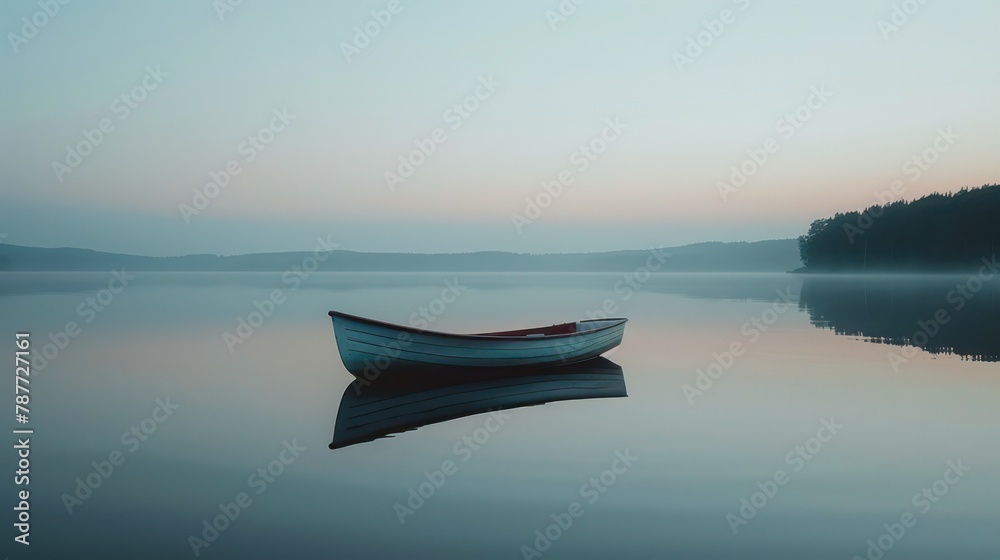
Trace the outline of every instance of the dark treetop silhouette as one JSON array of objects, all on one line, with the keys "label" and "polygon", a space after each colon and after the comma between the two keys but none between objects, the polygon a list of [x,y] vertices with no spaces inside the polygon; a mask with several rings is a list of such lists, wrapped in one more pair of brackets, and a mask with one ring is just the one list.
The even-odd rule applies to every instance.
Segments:
[{"label": "dark treetop silhouette", "polygon": [[805,267],[801,271],[897,271],[926,272],[974,270],[984,265],[983,259],[993,262],[1000,239],[1000,184],[971,189],[965,188],[954,194],[932,194],[910,202],[901,201],[869,207],[862,212],[837,213],[833,217],[816,220],[811,224],[808,234],[799,238],[800,255]]}]

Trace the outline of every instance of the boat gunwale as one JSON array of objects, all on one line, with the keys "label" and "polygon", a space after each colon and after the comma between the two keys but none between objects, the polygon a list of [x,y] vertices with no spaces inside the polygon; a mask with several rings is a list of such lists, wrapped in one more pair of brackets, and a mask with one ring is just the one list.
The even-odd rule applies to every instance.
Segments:
[{"label": "boat gunwale", "polygon": [[331,310],[327,314],[334,320],[339,317],[377,326],[411,333],[452,338],[463,338],[481,340],[520,340],[557,339],[582,336],[594,334],[623,325],[629,319],[623,318],[591,319],[543,327],[534,327],[538,329],[543,329],[567,325],[582,323],[605,321],[611,321],[609,325],[595,329],[578,332],[549,335],[542,337],[531,337],[523,335],[511,336],[506,336],[490,334],[472,334],[450,333],[438,331],[434,331],[390,323]]}]

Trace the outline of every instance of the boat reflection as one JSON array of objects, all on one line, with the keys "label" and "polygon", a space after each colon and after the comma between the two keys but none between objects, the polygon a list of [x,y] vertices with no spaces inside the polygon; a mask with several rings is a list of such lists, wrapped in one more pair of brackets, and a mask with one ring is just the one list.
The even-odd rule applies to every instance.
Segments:
[{"label": "boat reflection", "polygon": [[365,386],[355,380],[345,391],[339,406],[331,449],[341,448],[432,424],[499,409],[507,409],[544,404],[556,401],[627,396],[622,368],[609,360],[600,357],[581,363],[554,368],[516,369],[493,373],[486,377],[477,373],[475,378],[456,381],[452,375],[439,375],[433,370],[405,381],[375,382]]},{"label": "boat reflection", "polygon": [[808,311],[813,326],[833,329],[837,334],[861,337],[867,341],[902,346],[917,346],[932,354],[955,354],[972,361],[1000,362],[1000,281],[992,280],[982,281],[976,276],[901,276],[848,277],[822,276],[805,278],[801,290],[800,307]]}]

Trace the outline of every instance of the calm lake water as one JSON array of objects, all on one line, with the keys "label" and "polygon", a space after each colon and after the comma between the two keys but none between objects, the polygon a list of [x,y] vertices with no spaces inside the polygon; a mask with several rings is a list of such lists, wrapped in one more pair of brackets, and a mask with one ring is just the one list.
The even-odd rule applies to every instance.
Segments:
[{"label": "calm lake water", "polygon": [[[0,273],[0,321],[12,363],[15,332],[30,331],[36,360],[31,382],[30,548],[8,542],[10,558],[192,558],[276,558],[665,558],[996,559],[1000,550],[1000,411],[1000,283],[976,283],[969,277],[807,277],[783,274],[662,274],[642,279],[606,274],[316,274],[296,284],[278,274],[139,274],[119,293],[104,292],[113,274]],[[353,379],[341,364],[326,311],[333,309],[402,324],[425,322],[434,330],[477,332],[541,325],[599,316],[603,309],[630,319],[622,346],[608,355],[611,384],[619,365],[627,395],[580,399],[591,387],[562,388],[568,400],[458,418],[364,443],[329,450],[342,397]],[[261,324],[253,314],[276,289],[282,298]],[[3,463],[15,471],[17,458],[9,445]],[[7,504],[15,504],[14,487],[8,481]],[[239,317],[257,325],[238,332]]]}]

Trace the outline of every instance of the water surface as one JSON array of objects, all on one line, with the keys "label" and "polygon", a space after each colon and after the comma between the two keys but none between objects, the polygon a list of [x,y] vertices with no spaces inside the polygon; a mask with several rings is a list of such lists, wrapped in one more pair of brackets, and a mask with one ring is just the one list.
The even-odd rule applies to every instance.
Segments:
[{"label": "water surface", "polygon": [[[32,546],[12,548],[11,557],[192,558],[192,536],[204,538],[205,525],[245,494],[250,503],[197,553],[204,558],[522,558],[539,544],[544,558],[849,558],[860,555],[907,512],[915,520],[884,558],[996,558],[1000,545],[996,499],[1000,492],[998,306],[997,285],[986,284],[958,310],[948,294],[968,277],[803,277],[784,274],[665,274],[641,279],[607,274],[315,274],[294,287],[277,274],[141,274],[108,301],[109,274],[0,274],[0,320],[13,354],[13,332],[31,331],[36,353],[74,321],[81,331],[37,366],[32,381]],[[352,378],[340,363],[326,311],[332,309],[404,324],[420,319],[436,330],[482,332],[556,323],[610,314],[630,318],[623,344],[607,357],[621,368],[628,396],[571,400],[466,416],[364,443],[329,450],[340,401]],[[77,504],[66,498],[115,451],[125,461]],[[236,330],[276,289],[284,298],[244,340]],[[914,335],[943,308],[950,321],[916,347]],[[954,484],[943,481],[950,463],[970,467]],[[140,441],[127,432],[144,421],[155,430]],[[449,281],[460,287],[453,303],[438,302]],[[931,502],[919,493],[936,485],[947,493]],[[168,416],[154,410],[167,399],[178,408]],[[785,482],[767,498],[778,470]]]}]

